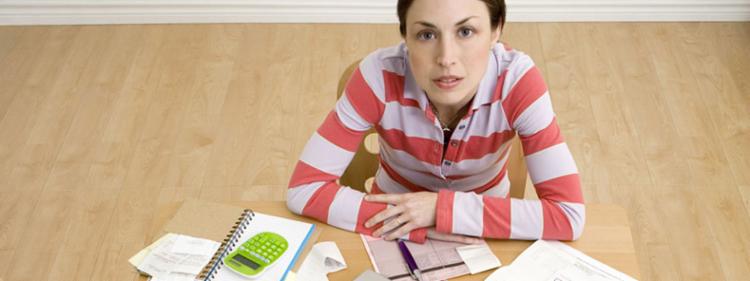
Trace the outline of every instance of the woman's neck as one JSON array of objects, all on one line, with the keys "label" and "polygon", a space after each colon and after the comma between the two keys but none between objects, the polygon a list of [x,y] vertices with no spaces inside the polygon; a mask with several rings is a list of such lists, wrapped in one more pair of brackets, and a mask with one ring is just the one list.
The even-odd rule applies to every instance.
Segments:
[{"label": "woman's neck", "polygon": [[466,109],[473,99],[474,95],[467,95],[464,99],[454,104],[445,104],[435,103],[430,101],[432,105],[436,111],[437,117],[443,122],[450,122],[455,117],[460,114],[466,114],[462,110]]},{"label": "woman's neck", "polygon": [[458,122],[467,112],[474,95],[470,95],[467,100],[463,100],[458,103],[454,104],[446,105],[435,104],[431,103],[433,110],[437,117],[439,122],[443,128],[451,130]]}]

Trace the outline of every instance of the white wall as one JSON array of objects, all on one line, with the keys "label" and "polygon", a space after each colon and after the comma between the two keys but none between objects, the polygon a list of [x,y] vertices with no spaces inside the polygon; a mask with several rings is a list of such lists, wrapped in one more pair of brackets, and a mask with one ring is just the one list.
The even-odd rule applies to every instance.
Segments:
[{"label": "white wall", "polygon": [[[215,22],[335,22],[370,23],[392,23],[397,21],[395,14],[395,0],[187,0],[46,0],[42,1],[26,0],[0,0],[0,25],[27,24],[103,24],[126,23],[192,23]],[[509,21],[750,21],[750,0],[582,0],[507,0]]]}]

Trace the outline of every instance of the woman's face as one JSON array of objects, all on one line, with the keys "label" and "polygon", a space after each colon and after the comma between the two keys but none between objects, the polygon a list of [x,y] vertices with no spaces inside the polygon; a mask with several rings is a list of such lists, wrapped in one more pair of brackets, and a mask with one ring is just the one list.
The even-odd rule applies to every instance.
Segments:
[{"label": "woman's face", "polygon": [[488,9],[482,1],[476,0],[415,0],[407,12],[405,41],[409,51],[409,61],[417,83],[423,89],[434,104],[444,106],[463,105],[473,97],[486,70],[489,52],[499,36],[499,30],[491,28]]}]

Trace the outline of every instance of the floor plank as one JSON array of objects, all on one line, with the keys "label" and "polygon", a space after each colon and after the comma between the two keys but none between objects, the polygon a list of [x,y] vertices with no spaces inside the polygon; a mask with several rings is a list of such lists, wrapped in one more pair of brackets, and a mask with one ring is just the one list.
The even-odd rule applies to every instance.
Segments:
[{"label": "floor plank", "polygon": [[[285,196],[288,179],[307,140],[336,103],[336,91],[343,70],[375,49],[400,42],[396,25],[338,24],[215,24],[207,25],[143,25],[0,27],[0,280],[133,280],[137,276],[126,260],[151,241],[150,232],[157,207],[189,198],[205,200],[282,200]],[[500,40],[531,55],[547,81],[559,124],[580,170],[587,202],[615,203],[627,208],[643,280],[737,280],[749,275],[750,243],[750,139],[750,51],[750,23],[508,23]],[[43,256],[33,268],[22,261]],[[528,186],[528,198],[534,198],[532,186]]]}]

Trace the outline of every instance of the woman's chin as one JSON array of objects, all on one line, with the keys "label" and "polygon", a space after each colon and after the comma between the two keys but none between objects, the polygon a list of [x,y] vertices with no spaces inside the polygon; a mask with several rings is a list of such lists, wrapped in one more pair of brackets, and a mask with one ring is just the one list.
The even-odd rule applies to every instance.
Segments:
[{"label": "woman's chin", "polygon": [[464,100],[465,94],[463,90],[457,88],[450,90],[443,90],[435,87],[432,91],[427,94],[431,102],[439,104],[446,105],[457,104]]}]

